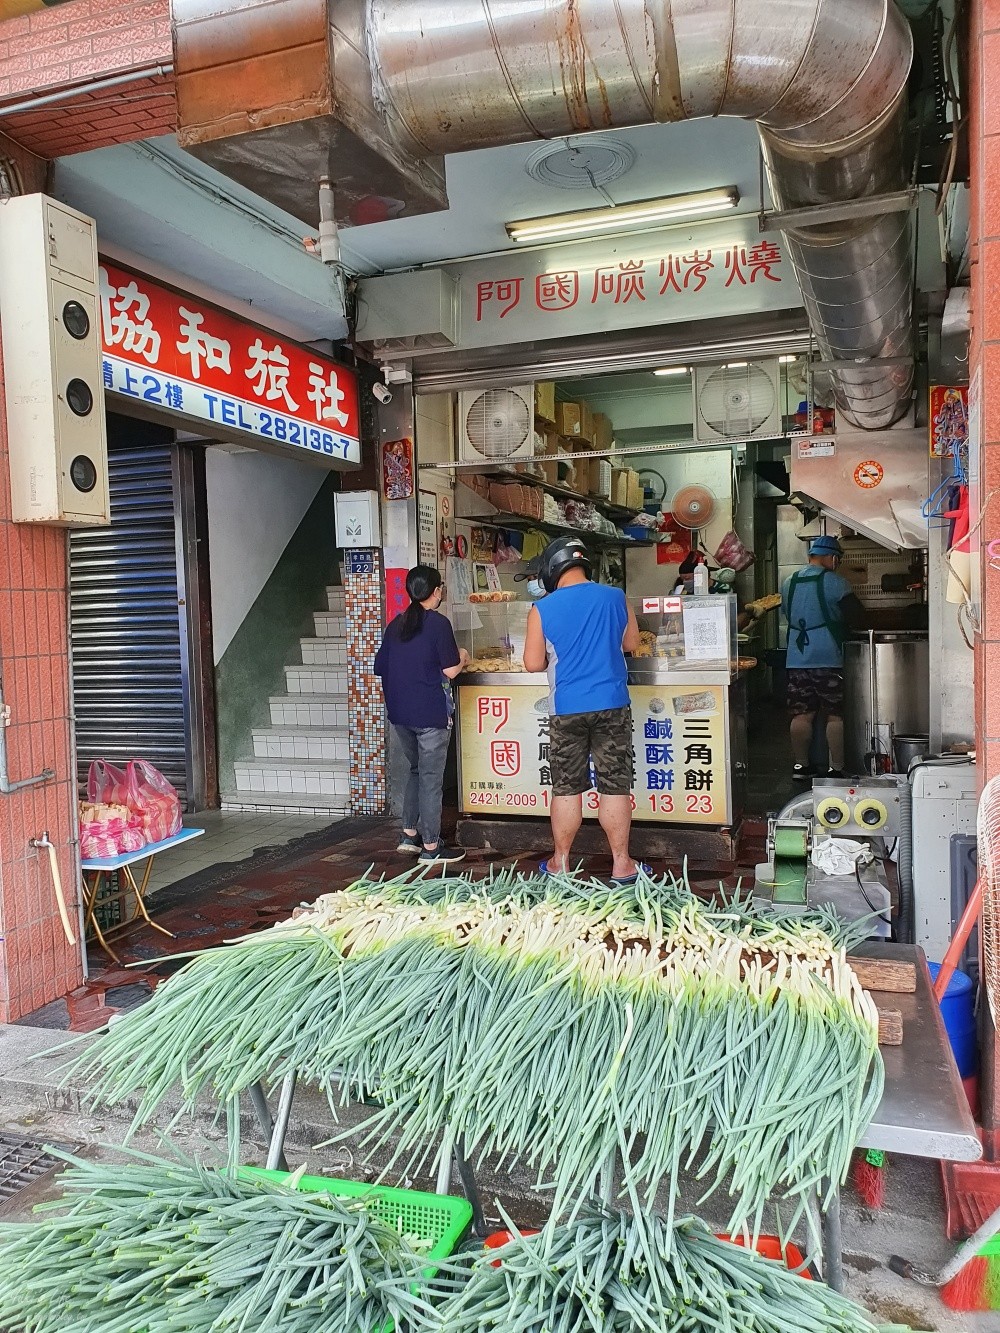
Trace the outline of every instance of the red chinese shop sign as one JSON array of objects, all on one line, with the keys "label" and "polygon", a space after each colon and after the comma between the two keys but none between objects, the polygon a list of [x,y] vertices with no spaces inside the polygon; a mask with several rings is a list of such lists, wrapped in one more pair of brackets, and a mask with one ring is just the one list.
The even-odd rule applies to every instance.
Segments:
[{"label": "red chinese shop sign", "polygon": [[104,390],[147,411],[167,411],[229,439],[236,439],[330,463],[360,464],[360,424],[357,380],[353,372],[321,354],[229,314],[197,298],[179,294],[144,277],[102,262],[100,268]]},{"label": "red chinese shop sign", "polygon": [[677,227],[630,237],[549,247],[528,252],[513,250],[502,258],[471,262],[448,269],[460,277],[462,297],[462,346],[483,346],[562,337],[801,307],[800,292],[783,238],[778,234],[759,234],[755,218],[738,217],[693,228]]}]

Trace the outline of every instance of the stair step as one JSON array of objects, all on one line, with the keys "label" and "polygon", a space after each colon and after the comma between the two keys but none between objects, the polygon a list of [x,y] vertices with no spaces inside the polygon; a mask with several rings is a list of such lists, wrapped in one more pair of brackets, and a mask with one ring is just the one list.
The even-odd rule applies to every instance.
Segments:
[{"label": "stair step", "polygon": [[261,759],[321,760],[348,763],[350,756],[349,732],[346,727],[272,727],[254,728],[253,735],[254,757]]},{"label": "stair step", "polygon": [[322,638],[346,640],[347,634],[346,614],[342,611],[320,611],[313,614],[314,624],[316,635]]},{"label": "stair step", "polygon": [[245,810],[281,811],[285,813],[320,816],[330,816],[331,823],[350,812],[349,798],[340,795],[326,796],[319,794],[306,795],[248,791],[227,789],[221,793],[221,809],[226,810]]},{"label": "stair step", "polygon": [[300,639],[300,645],[303,665],[338,666],[347,666],[347,643],[345,638],[318,637]]},{"label": "stair step", "polygon": [[343,587],[339,586],[327,587],[325,591],[329,610],[343,614],[345,610],[345,591]]},{"label": "stair step", "polygon": [[284,669],[288,694],[321,694],[338,696],[343,695],[346,701],[348,685],[347,663],[340,667],[313,665],[287,666]]},{"label": "stair step", "polygon": [[272,726],[291,727],[344,728],[348,727],[348,709],[346,695],[319,693],[297,693],[270,697],[269,701]]},{"label": "stair step", "polygon": [[236,791],[287,795],[341,797],[346,801],[349,797],[350,785],[348,762],[339,763],[323,760],[305,760],[248,758],[234,761]]}]

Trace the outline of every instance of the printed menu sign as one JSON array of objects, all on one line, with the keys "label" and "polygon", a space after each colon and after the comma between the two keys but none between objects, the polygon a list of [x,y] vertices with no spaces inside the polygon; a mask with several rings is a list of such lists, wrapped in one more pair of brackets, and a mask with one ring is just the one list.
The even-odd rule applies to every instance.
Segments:
[{"label": "printed menu sign", "polygon": [[[724,826],[730,822],[726,703],[724,688],[677,685],[634,685],[630,686],[633,720],[633,816],[636,821]],[[547,815],[551,804],[549,700],[545,688],[464,685],[458,690],[460,718],[460,795],[462,812],[495,816]],[[596,818],[600,798],[594,789],[584,796],[584,815]]]}]

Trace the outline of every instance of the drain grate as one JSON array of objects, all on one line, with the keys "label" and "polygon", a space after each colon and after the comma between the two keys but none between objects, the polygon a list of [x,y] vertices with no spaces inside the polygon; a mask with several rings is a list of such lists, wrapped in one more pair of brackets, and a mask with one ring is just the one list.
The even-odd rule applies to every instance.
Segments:
[{"label": "drain grate", "polygon": [[[0,1201],[11,1198],[40,1178],[60,1166],[61,1162],[46,1150],[45,1146],[34,1141],[0,1133]],[[57,1145],[62,1148],[69,1145]]]}]

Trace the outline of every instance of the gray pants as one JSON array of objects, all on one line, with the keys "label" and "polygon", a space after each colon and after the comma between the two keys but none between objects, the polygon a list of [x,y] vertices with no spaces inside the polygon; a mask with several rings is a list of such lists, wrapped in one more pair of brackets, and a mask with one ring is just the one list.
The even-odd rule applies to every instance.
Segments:
[{"label": "gray pants", "polygon": [[443,782],[452,729],[431,727],[416,729],[394,725],[394,730],[410,766],[403,804],[403,825],[405,829],[417,829],[425,846],[434,848],[440,840]]}]

